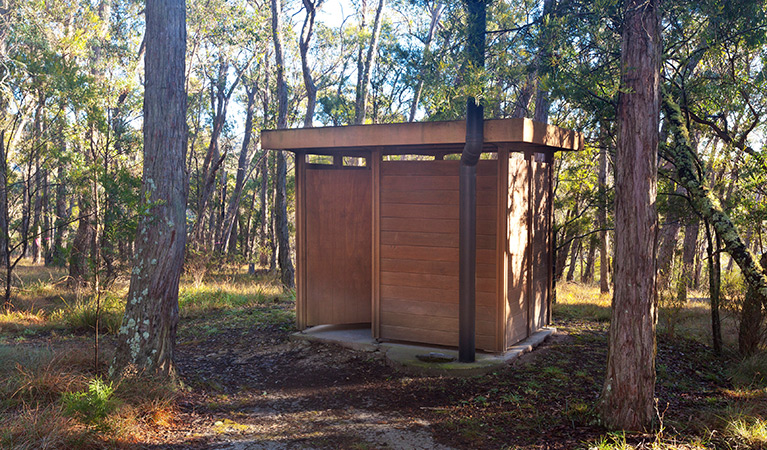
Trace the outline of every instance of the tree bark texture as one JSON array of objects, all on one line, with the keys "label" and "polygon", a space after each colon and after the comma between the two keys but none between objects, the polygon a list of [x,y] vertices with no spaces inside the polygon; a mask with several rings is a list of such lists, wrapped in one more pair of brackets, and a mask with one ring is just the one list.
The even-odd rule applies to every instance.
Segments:
[{"label": "tree bark texture", "polygon": [[[287,213],[287,191],[286,187],[287,167],[284,151],[277,151],[275,209],[275,230],[278,248],[279,264],[282,284],[290,288],[295,286],[294,276],[295,272],[291,257],[289,225],[289,219]],[[272,0],[272,26],[277,72],[278,114],[277,129],[287,128],[287,106],[288,101],[287,86],[284,74],[284,61],[281,36],[280,4],[278,0]]]},{"label": "tree bark texture", "polygon": [[187,140],[185,77],[186,15],[184,0],[146,0],[146,31],[144,121],[144,153],[142,199],[147,203],[148,213],[140,218],[137,230],[133,267],[123,322],[120,331],[111,374],[121,376],[134,373],[165,376],[174,375],[174,353],[176,329],[178,321],[178,287],[183,263],[186,238],[185,215],[188,185],[185,163]]},{"label": "tree bark texture", "polygon": [[643,431],[650,428],[654,414],[656,330],[657,314],[655,248],[657,228],[657,212],[655,206],[657,190],[657,160],[660,101],[659,90],[661,43],[660,38],[658,0],[626,0],[624,26],[621,49],[621,92],[618,103],[618,143],[615,164],[615,286],[609,335],[609,347],[607,371],[599,405],[603,421],[608,428]]}]

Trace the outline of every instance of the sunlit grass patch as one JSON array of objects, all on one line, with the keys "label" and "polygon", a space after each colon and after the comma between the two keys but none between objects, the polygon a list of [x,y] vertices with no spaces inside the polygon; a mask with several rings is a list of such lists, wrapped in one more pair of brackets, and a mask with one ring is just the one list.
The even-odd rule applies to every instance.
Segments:
[{"label": "sunlit grass patch", "polygon": [[52,312],[50,317],[51,321],[74,331],[93,331],[96,326],[98,308],[99,332],[115,334],[119,331],[124,311],[124,299],[120,296],[108,292],[103,294],[99,300],[99,306],[94,296],[83,297],[71,303],[66,303],[61,307]]},{"label": "sunlit grass patch", "polygon": [[565,282],[557,284],[557,293],[556,302],[553,306],[553,314],[555,319],[578,319],[593,320],[601,322],[605,322],[610,320],[611,310],[611,295],[607,293],[603,294],[600,293],[599,286]]},{"label": "sunlit grass patch", "polygon": [[758,418],[748,417],[740,417],[730,421],[727,427],[727,432],[737,443],[744,443],[748,445],[752,448],[763,448],[767,443],[767,421]]},{"label": "sunlit grass patch", "polygon": [[44,327],[46,324],[46,319],[45,315],[42,311],[26,310],[13,310],[7,311],[3,309],[0,309],[0,332],[7,331],[11,331],[16,332],[28,330],[32,331]]}]

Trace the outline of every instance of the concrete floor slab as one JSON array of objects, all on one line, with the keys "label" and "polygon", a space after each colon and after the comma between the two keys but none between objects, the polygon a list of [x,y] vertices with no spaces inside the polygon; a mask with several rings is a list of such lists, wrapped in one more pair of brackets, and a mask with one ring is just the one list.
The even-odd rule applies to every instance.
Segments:
[{"label": "concrete floor slab", "polygon": [[[310,328],[302,332],[292,334],[290,339],[334,344],[360,351],[382,353],[388,363],[394,367],[410,373],[451,376],[474,376],[492,372],[535,348],[557,331],[552,327],[542,329],[512,347],[508,351],[498,354],[477,352],[475,363],[458,363],[458,350],[409,343],[379,342],[373,339],[369,326],[351,325],[325,325]],[[444,362],[428,362],[418,358],[430,355],[434,357],[422,359],[451,360]]]}]

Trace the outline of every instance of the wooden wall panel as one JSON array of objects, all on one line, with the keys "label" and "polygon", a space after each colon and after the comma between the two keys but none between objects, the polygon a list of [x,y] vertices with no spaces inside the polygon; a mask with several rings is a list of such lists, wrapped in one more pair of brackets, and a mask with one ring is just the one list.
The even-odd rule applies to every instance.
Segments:
[{"label": "wooden wall panel", "polygon": [[314,170],[307,168],[304,192],[306,233],[306,325],[357,323],[371,322],[372,262],[372,208],[371,171],[367,169]]},{"label": "wooden wall panel", "polygon": [[[381,314],[380,337],[386,339],[456,346],[458,342],[458,186],[459,161],[382,161],[381,165],[380,226],[380,308]],[[497,244],[497,160],[483,160],[478,164],[477,213],[477,348],[492,351],[499,350],[497,340]]]},{"label": "wooden wall panel", "polygon": [[529,195],[528,162],[517,153],[513,153],[509,159],[508,224],[508,264],[509,268],[508,279],[508,304],[506,322],[506,348],[527,337],[529,316],[527,304],[528,260],[528,201]]}]

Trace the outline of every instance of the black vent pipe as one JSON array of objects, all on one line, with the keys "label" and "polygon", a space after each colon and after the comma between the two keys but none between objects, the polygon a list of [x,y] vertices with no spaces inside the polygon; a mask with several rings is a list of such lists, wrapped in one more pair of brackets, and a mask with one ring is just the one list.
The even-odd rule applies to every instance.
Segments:
[{"label": "black vent pipe", "polygon": [[[476,271],[476,165],[483,149],[483,107],[478,105],[474,97],[469,96],[467,100],[466,131],[466,142],[461,158],[459,185],[459,361],[469,363],[475,361]],[[492,0],[464,0],[467,14],[466,53],[466,63],[463,70],[474,71],[481,71],[484,66],[486,23],[486,4]],[[481,79],[481,76],[468,76],[469,80]]]},{"label": "black vent pipe", "polygon": [[466,136],[466,142],[461,157],[459,184],[459,362],[475,362],[476,272],[476,166],[483,148],[483,106],[477,105],[474,98],[470,97],[467,101]]}]

